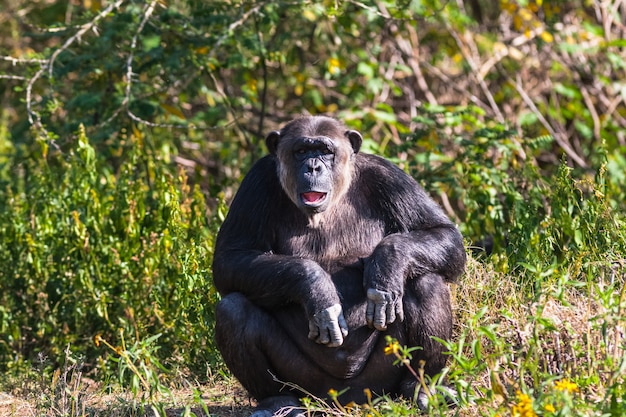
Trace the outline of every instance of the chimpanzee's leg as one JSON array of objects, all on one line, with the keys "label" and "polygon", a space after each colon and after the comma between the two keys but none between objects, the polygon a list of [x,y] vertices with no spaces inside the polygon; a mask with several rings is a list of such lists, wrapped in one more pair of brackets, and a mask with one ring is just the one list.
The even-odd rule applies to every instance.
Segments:
[{"label": "chimpanzee's leg", "polygon": [[281,407],[299,404],[298,398],[304,394],[291,391],[282,384],[275,381],[273,375],[282,381],[294,383],[306,390],[311,381],[318,385],[329,378],[306,357],[301,353],[271,315],[257,307],[241,294],[231,293],[221,299],[216,310],[216,342],[229,369],[254,398],[258,400],[260,409],[255,415],[263,416],[265,411],[275,412]]},{"label": "chimpanzee's leg", "polygon": [[[430,273],[417,278],[410,279],[406,288],[404,304],[406,330],[408,338],[407,346],[419,346],[423,348],[412,353],[413,358],[410,365],[416,370],[422,366],[426,375],[433,376],[440,372],[446,364],[445,347],[439,342],[432,339],[433,336],[439,339],[450,340],[452,335],[453,321],[449,290],[443,278],[439,275]],[[402,383],[401,394],[410,400],[415,394],[416,387],[420,388],[417,380],[411,375]],[[420,407],[425,407],[428,400],[427,394],[423,391],[418,394],[417,402]]]},{"label": "chimpanzee's leg", "polygon": [[446,363],[446,357],[443,353],[445,347],[439,342],[431,338],[434,337],[449,341],[452,335],[453,320],[449,290],[443,278],[439,275],[430,273],[408,281],[404,302],[405,320],[409,346],[420,346],[424,349],[417,351],[413,354],[412,366],[418,365],[421,360],[425,361],[424,368],[426,374],[433,375],[441,371]]}]

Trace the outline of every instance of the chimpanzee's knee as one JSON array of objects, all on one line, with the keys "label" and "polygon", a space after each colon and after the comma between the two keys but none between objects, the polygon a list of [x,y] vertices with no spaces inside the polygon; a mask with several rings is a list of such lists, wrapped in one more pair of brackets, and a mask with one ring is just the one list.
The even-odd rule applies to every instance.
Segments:
[{"label": "chimpanzee's knee", "polygon": [[231,293],[221,298],[216,307],[216,326],[227,326],[236,323],[240,324],[245,322],[244,320],[250,309],[253,305],[242,293]]},{"label": "chimpanzee's knee", "polygon": [[215,338],[217,345],[221,352],[229,352],[240,349],[240,344],[245,342],[247,335],[246,327],[249,322],[250,312],[253,306],[246,298],[245,296],[239,293],[232,293],[223,297],[216,307]]}]

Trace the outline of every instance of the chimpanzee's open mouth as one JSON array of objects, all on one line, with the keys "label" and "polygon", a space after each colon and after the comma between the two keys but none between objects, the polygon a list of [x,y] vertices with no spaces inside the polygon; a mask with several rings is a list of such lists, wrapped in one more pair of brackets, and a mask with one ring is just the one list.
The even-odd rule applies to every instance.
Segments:
[{"label": "chimpanzee's open mouth", "polygon": [[325,199],[328,193],[309,191],[311,192],[306,192],[301,194],[302,201],[307,205],[311,205],[313,206],[320,205]]}]

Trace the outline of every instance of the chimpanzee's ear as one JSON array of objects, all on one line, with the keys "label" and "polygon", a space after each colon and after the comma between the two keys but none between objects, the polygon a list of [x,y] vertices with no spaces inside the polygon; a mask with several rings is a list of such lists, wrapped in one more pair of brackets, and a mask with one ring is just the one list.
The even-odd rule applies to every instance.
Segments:
[{"label": "chimpanzee's ear", "polygon": [[353,149],[355,154],[359,152],[363,139],[361,134],[358,131],[354,130],[347,130],[344,134],[349,140]]},{"label": "chimpanzee's ear", "polygon": [[272,131],[267,135],[265,140],[267,148],[271,154],[276,154],[277,149],[280,138],[280,132],[278,131]]}]

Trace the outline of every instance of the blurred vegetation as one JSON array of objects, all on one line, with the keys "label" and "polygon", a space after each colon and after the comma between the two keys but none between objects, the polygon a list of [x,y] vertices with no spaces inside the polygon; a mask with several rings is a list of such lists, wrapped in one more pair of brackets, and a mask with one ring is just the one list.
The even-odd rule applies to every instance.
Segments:
[{"label": "blurred vegetation", "polygon": [[[0,0],[0,371],[9,379],[27,374],[36,366],[57,385],[58,371],[77,359],[91,378],[130,387],[146,401],[163,392],[167,381],[195,378],[200,380],[225,371],[212,342],[213,307],[218,298],[211,284],[210,266],[214,235],[239,182],[252,163],[264,154],[263,135],[299,114],[332,114],[365,134],[364,151],[383,154],[418,179],[458,223],[474,256],[459,289],[457,343],[451,346],[450,377],[474,414],[493,415],[498,410],[525,416],[529,405],[539,415],[623,414],[626,401],[624,321],[626,317],[626,4],[621,0],[542,1],[538,0],[273,1],[115,0]],[[396,405],[379,408],[384,415],[400,415]],[[577,388],[553,382],[564,375]],[[483,401],[491,407],[477,411],[469,406]]]}]

